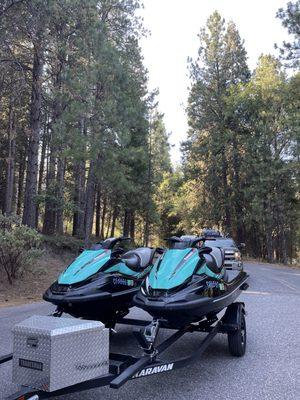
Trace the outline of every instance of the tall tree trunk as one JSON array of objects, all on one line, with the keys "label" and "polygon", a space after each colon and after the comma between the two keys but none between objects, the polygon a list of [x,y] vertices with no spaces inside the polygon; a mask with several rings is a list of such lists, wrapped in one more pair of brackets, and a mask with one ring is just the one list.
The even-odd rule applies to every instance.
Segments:
[{"label": "tall tree trunk", "polygon": [[73,230],[72,232],[73,236],[83,237],[84,235],[83,229],[84,225],[84,214],[85,200],[84,202],[85,194],[85,161],[81,161],[74,165],[74,177],[75,181],[74,194],[74,203],[76,208],[73,215]]},{"label": "tall tree trunk", "polygon": [[57,172],[57,176],[56,180],[57,182],[56,186],[57,190],[57,196],[56,194],[58,204],[57,208],[56,217],[56,232],[60,234],[63,234],[63,222],[64,200],[64,186],[65,168],[66,160],[64,159],[58,158]]},{"label": "tall tree trunk", "polygon": [[15,155],[16,145],[15,141],[14,122],[14,117],[12,105],[11,103],[9,109],[8,133],[8,147],[7,168],[6,181],[5,212],[8,216],[12,213],[13,209],[14,183],[15,159]]},{"label": "tall tree trunk", "polygon": [[130,236],[133,242],[135,241],[135,212],[133,211],[131,212],[130,225]]},{"label": "tall tree trunk", "polygon": [[227,233],[231,234],[231,216],[229,202],[229,189],[227,177],[228,171],[228,166],[226,158],[225,150],[223,148],[222,155],[222,174],[223,194],[224,208],[225,216],[224,214],[225,219],[224,223],[226,228]]},{"label": "tall tree trunk", "polygon": [[45,216],[43,230],[48,234],[53,234],[58,230],[59,233],[63,233],[63,227],[62,214],[60,210],[63,205],[63,196],[64,164],[64,160],[61,160],[60,154],[63,149],[63,141],[61,137],[61,132],[57,124],[61,117],[62,111],[62,102],[61,98],[62,86],[62,74],[64,61],[63,58],[58,58],[56,67],[54,67],[55,75],[53,86],[53,107],[51,123],[50,157],[49,172],[47,178],[47,186],[45,206]]},{"label": "tall tree trunk", "polygon": [[147,247],[149,243],[150,229],[149,215],[149,211],[146,211],[145,223],[144,232],[144,246],[146,246]]},{"label": "tall tree trunk", "polygon": [[238,243],[244,242],[244,235],[243,212],[243,204],[242,193],[240,183],[240,167],[241,163],[236,135],[236,133],[234,133],[233,141],[232,146],[233,144],[233,159],[232,163],[233,171],[233,184],[232,189],[234,196],[234,204],[236,220],[236,239]]},{"label": "tall tree trunk", "polygon": [[126,209],[124,210],[123,227],[123,236],[128,237],[129,235],[129,219],[130,215],[129,215],[130,213],[128,209]]},{"label": "tall tree trunk", "polygon": [[22,152],[20,158],[18,172],[18,182],[17,187],[18,185],[17,198],[17,209],[16,211],[17,215],[21,215],[22,211],[23,198],[24,186],[25,170],[27,149],[25,148]]},{"label": "tall tree trunk", "polygon": [[144,237],[144,246],[148,246],[149,241],[150,237],[150,209],[151,205],[152,183],[152,134],[151,136],[152,130],[152,120],[150,117],[149,126],[149,132],[148,153],[148,167],[147,176],[148,180],[147,185],[147,206],[145,218]]},{"label": "tall tree trunk", "polygon": [[112,210],[110,210],[109,213],[108,217],[107,226],[105,237],[106,238],[108,238],[110,228],[112,217]]},{"label": "tall tree trunk", "polygon": [[1,159],[1,156],[0,158],[0,212],[3,213],[5,212],[5,199],[6,177],[4,173],[6,166],[6,165],[5,161]]},{"label": "tall tree trunk", "polygon": [[93,159],[90,163],[89,171],[87,181],[86,196],[85,207],[84,230],[84,238],[85,246],[90,246],[90,237],[92,232],[94,212],[95,200],[95,190],[96,192],[95,183],[95,171],[96,163]]},{"label": "tall tree trunk", "polygon": [[42,89],[42,71],[43,73],[42,47],[39,43],[35,43],[33,49],[34,54],[32,72],[32,86],[30,112],[30,140],[28,148],[28,155],[24,204],[23,219],[23,223],[31,227],[36,227],[36,206],[35,199],[37,192],[38,157],[39,145],[41,111]]},{"label": "tall tree trunk", "polygon": [[83,160],[82,165],[82,166],[80,170],[81,177],[81,181],[79,200],[79,208],[80,210],[78,218],[78,236],[82,238],[84,237],[84,230],[85,228],[84,223],[85,219],[84,215],[85,215],[86,194],[85,186],[86,184],[86,164]]},{"label": "tall tree trunk", "polygon": [[[39,173],[38,180],[38,195],[41,195],[44,177],[45,164],[45,160],[46,150],[48,142],[48,127],[47,120],[45,123],[43,136],[42,141],[42,145],[40,159]],[[36,209],[36,226],[38,226],[39,218],[39,204],[37,204]]]},{"label": "tall tree trunk", "polygon": [[[72,234],[79,237],[84,238],[84,228],[85,206],[85,201],[86,195],[85,191],[86,177],[86,161],[84,160],[76,162],[73,169],[75,182],[74,195],[74,202],[76,208],[73,215],[73,230]],[[82,136],[85,137],[87,134],[87,130],[85,118],[81,118],[79,123]]]},{"label": "tall tree trunk", "polygon": [[274,260],[274,251],[273,242],[272,231],[270,226],[268,226],[266,230],[266,243],[267,257],[268,261],[272,263]]},{"label": "tall tree trunk", "polygon": [[280,239],[281,246],[282,252],[281,250],[282,256],[282,263],[287,264],[288,262],[288,256],[287,243],[287,239],[286,241],[287,236],[285,231],[283,227],[281,230],[281,241]]},{"label": "tall tree trunk", "polygon": [[72,236],[77,236],[78,234],[78,227],[79,207],[79,195],[80,197],[79,187],[80,183],[79,164],[74,164],[73,167],[74,187],[73,199],[74,205],[73,219],[72,230]]},{"label": "tall tree trunk", "polygon": [[278,240],[277,247],[279,251],[280,255],[279,257],[279,261],[285,264],[289,263],[288,262],[287,238],[288,234],[287,233],[286,225],[287,223],[287,219],[285,215],[285,207],[284,202],[281,196],[280,195],[280,189],[277,184],[276,187],[276,209],[278,225],[277,229],[278,231]]},{"label": "tall tree trunk", "polygon": [[118,215],[118,208],[119,207],[115,206],[113,212],[112,220],[111,231],[110,236],[113,237],[114,237],[115,233],[116,222]]},{"label": "tall tree trunk", "polygon": [[270,263],[274,262],[274,250],[273,229],[273,219],[270,198],[265,201],[266,208],[265,206],[266,213],[265,226],[266,232],[266,242],[267,258]]},{"label": "tall tree trunk", "polygon": [[101,237],[102,239],[105,238],[105,230],[104,232],[105,226],[105,221],[107,209],[107,198],[105,195],[103,199],[103,204],[101,220]]},{"label": "tall tree trunk", "polygon": [[[48,165],[48,169],[46,179],[46,193],[45,208],[45,212],[43,226],[43,233],[48,235],[52,235],[55,233],[56,213],[56,203],[55,199],[56,193],[56,184],[55,180],[56,166],[56,161],[55,150],[52,143],[50,146],[50,152]],[[52,140],[50,137],[50,144]]]},{"label": "tall tree trunk", "polygon": [[[101,219],[101,191],[99,185],[98,186],[97,190],[96,203],[96,223],[95,221],[96,226],[95,229],[96,233],[96,237],[98,238],[100,237]],[[103,240],[103,237],[102,238]]]}]

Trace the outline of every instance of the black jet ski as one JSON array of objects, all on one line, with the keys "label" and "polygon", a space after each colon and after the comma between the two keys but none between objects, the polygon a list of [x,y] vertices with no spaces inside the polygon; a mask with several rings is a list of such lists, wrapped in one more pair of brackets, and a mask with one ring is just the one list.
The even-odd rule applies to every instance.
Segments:
[{"label": "black jet ski", "polygon": [[116,318],[125,316],[132,305],[133,296],[137,293],[143,280],[152,267],[152,261],[155,253],[155,249],[147,248],[139,248],[125,252],[123,248],[115,246],[129,238],[119,237],[117,238],[110,238],[83,251],[65,270],[43,295],[44,300],[53,303],[58,307],[56,314],[67,313],[73,316],[88,319],[99,320],[108,325],[114,325]]},{"label": "black jet ski", "polygon": [[134,298],[134,303],[152,315],[155,319],[159,319],[162,325],[174,328],[178,328],[190,323],[199,321],[205,317],[212,317],[235,301],[235,300],[248,286],[246,282],[248,276],[243,269],[237,272],[230,279],[224,265],[224,252],[221,248],[204,246],[205,237],[187,236],[173,237],[167,239],[169,247],[157,261],[144,281],[138,293]]}]

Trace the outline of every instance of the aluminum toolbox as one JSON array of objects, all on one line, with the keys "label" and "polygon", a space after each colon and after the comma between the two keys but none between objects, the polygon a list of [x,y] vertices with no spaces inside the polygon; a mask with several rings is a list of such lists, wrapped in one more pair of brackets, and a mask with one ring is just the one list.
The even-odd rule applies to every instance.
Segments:
[{"label": "aluminum toolbox", "polygon": [[13,381],[16,383],[50,392],[103,375],[108,373],[109,363],[109,332],[101,322],[80,320],[71,318],[59,318],[48,316],[33,316],[16,325],[13,329]]}]

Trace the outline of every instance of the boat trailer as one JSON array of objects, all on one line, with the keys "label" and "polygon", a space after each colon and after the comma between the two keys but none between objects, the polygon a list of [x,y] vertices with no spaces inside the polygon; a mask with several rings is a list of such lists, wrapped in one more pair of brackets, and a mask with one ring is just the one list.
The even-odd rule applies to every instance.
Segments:
[{"label": "boat trailer", "polygon": [[[190,324],[177,330],[166,339],[160,343],[156,344],[159,331],[163,326],[163,320],[144,321],[136,319],[124,318],[119,320],[118,323],[136,327],[134,334],[140,346],[143,350],[143,355],[140,357],[135,357],[131,355],[110,352],[109,357],[109,373],[90,380],[86,381],[51,392],[47,392],[29,387],[24,386],[17,392],[7,397],[7,400],[33,400],[46,399],[105,386],[117,389],[124,385],[128,380],[171,371],[183,367],[199,358],[208,346],[215,336],[219,333],[227,334],[230,353],[235,356],[244,356],[246,345],[245,305],[241,302],[236,302],[228,306],[223,317],[219,319],[214,315],[209,319],[207,318],[197,323]],[[200,342],[198,348],[192,352],[193,354],[186,357],[169,361],[163,361],[160,357],[164,352],[186,333],[203,332],[207,333],[206,337]],[[0,357],[0,364],[8,363],[13,357],[13,353]]]}]

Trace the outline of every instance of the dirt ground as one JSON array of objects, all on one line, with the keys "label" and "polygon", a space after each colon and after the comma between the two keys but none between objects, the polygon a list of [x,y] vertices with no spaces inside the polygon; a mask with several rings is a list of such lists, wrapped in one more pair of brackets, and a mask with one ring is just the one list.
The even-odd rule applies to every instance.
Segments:
[{"label": "dirt ground", "polygon": [[8,282],[5,276],[0,276],[0,307],[4,307],[33,302],[41,301],[43,292],[54,282],[61,271],[63,271],[74,257],[71,253],[63,253],[59,255],[56,255],[50,252],[47,252],[37,261],[30,271],[27,271],[25,275],[17,280],[11,286]]}]

